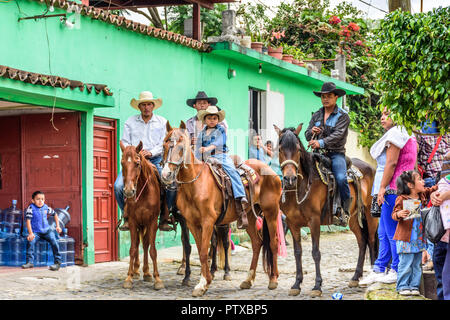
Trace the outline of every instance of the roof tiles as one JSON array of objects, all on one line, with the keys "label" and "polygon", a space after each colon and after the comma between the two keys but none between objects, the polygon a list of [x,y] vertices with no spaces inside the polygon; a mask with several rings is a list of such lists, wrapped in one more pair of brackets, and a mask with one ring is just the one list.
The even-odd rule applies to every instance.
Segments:
[{"label": "roof tiles", "polygon": [[98,84],[84,83],[80,81],[76,80],[71,80],[63,77],[48,75],[26,71],[9,67],[8,66],[0,65],[0,77],[7,78],[20,81],[27,83],[35,84],[44,86],[59,87],[63,89],[68,87],[73,90],[77,88],[82,92],[86,89],[88,93],[92,93],[93,88],[97,94],[103,93],[108,96],[112,96],[113,94],[107,86],[103,84]]},{"label": "roof tiles", "polygon": [[[207,52],[211,51],[211,47],[207,44],[185,36],[183,35],[139,23],[114,14],[111,14],[110,11],[82,4],[78,4],[72,1],[60,0],[50,0],[49,4],[51,4],[55,7],[58,7],[69,12],[75,12],[85,16],[111,24],[125,28],[132,31],[156,38],[163,39],[203,52]],[[46,0],[34,0],[41,2],[46,2]]]}]

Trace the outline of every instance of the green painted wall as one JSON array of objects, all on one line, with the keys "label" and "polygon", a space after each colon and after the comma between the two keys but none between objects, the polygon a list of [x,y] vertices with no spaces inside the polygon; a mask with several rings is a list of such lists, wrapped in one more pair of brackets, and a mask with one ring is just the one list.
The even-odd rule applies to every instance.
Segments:
[{"label": "green painted wall", "polygon": [[[311,113],[320,107],[320,100],[312,94],[312,90],[320,89],[321,83],[331,79],[318,74],[310,74],[304,69],[235,45],[220,44],[210,53],[204,53],[164,40],[157,39],[86,17],[68,14],[75,22],[75,28],[69,30],[56,18],[17,21],[21,17],[39,15],[46,11],[45,4],[29,0],[17,0],[9,3],[0,3],[0,23],[1,37],[0,64],[15,68],[33,72],[56,75],[89,83],[100,83],[108,85],[114,95],[110,97],[67,89],[57,89],[33,85],[7,79],[0,79],[0,98],[47,106],[52,106],[53,98],[57,94],[56,107],[82,110],[82,115],[83,217],[84,240],[86,244],[85,263],[90,264],[94,262],[93,228],[93,116],[99,116],[117,119],[120,139],[123,124],[129,116],[138,112],[129,105],[131,98],[138,96],[139,92],[146,90],[163,99],[163,106],[155,112],[167,118],[173,126],[178,126],[181,120],[186,120],[195,114],[194,110],[186,105],[185,100],[194,96],[199,89],[219,98],[218,105],[226,110],[229,127],[233,129],[247,129],[249,113],[248,89],[252,87],[264,90],[270,85],[270,89],[284,94],[285,104],[285,126],[296,126],[301,122],[308,123]],[[179,243],[180,233],[158,234],[158,248]],[[119,232],[119,258],[128,256],[129,242],[128,233]],[[363,93],[362,89],[340,82],[338,86],[356,93]],[[236,69],[236,77],[228,79],[228,68]],[[263,63],[263,72],[258,74],[258,63]],[[56,7],[54,14],[67,12]],[[245,152],[240,152],[240,156],[245,157]]]}]

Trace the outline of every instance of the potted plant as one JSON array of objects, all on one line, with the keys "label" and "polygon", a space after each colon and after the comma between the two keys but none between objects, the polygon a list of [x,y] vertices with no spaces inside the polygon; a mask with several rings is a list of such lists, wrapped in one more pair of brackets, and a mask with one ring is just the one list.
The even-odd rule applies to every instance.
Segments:
[{"label": "potted plant", "polygon": [[251,48],[257,51],[262,53],[262,51],[264,44],[262,37],[258,34],[257,35],[253,35],[251,36],[252,40],[251,44]]},{"label": "potted plant", "polygon": [[268,47],[268,53],[269,55],[278,59],[282,59],[283,48],[282,44],[282,40],[285,36],[285,34],[284,30],[282,31],[276,31],[278,32],[272,31],[272,33],[270,39],[270,44]]}]

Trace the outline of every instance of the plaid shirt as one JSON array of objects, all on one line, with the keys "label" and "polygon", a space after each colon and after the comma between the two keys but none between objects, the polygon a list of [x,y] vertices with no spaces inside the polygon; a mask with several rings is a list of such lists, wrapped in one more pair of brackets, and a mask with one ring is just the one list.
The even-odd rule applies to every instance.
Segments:
[{"label": "plaid shirt", "polygon": [[429,164],[427,163],[428,159],[434,148],[437,142],[439,135],[421,135],[417,134],[416,136],[419,147],[418,157],[417,161],[419,165],[423,168],[430,177],[436,178],[438,174],[442,171],[442,166],[445,154],[450,151],[450,134],[446,133],[447,134],[443,135],[440,143],[434,155]]}]

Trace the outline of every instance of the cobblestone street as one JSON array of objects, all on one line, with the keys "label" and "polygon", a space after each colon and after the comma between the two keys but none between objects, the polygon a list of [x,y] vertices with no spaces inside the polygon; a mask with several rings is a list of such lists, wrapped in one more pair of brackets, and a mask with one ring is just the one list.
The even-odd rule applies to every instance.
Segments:
[{"label": "cobblestone street", "polygon": [[[153,282],[145,282],[141,279],[133,281],[133,289],[124,289],[122,285],[127,273],[128,260],[106,263],[101,263],[85,267],[73,266],[61,269],[57,273],[44,268],[36,268],[29,270],[4,267],[0,267],[0,299],[62,299],[77,300],[116,299],[120,300],[161,299],[167,300],[184,299],[193,299],[191,294],[200,277],[200,269],[196,246],[192,245],[193,251],[191,258],[192,271],[190,287],[181,286],[182,276],[176,274],[182,255],[181,247],[158,250],[158,265],[161,278],[166,288],[159,291],[153,290]],[[253,287],[248,290],[240,290],[239,285],[246,278],[251,258],[251,249],[239,246],[235,255],[231,256],[231,281],[223,280],[223,270],[218,271],[209,289],[201,299],[246,300],[250,299],[267,300],[304,300],[313,299],[308,295],[314,284],[315,270],[311,252],[311,237],[302,240],[304,277],[301,294],[291,298],[287,293],[294,282],[295,274],[295,260],[293,254],[292,239],[289,234],[288,258],[279,258],[279,280],[278,289],[268,290],[268,277],[263,273],[261,256],[259,260],[257,275]],[[342,292],[344,300],[363,300],[365,288],[348,288],[348,282],[353,275],[357,260],[358,249],[355,237],[351,231],[333,233],[322,233],[320,240],[321,260],[321,269],[323,281],[323,296],[314,300],[332,300],[331,295],[336,292]],[[369,271],[369,264],[366,257],[365,274]]]}]

